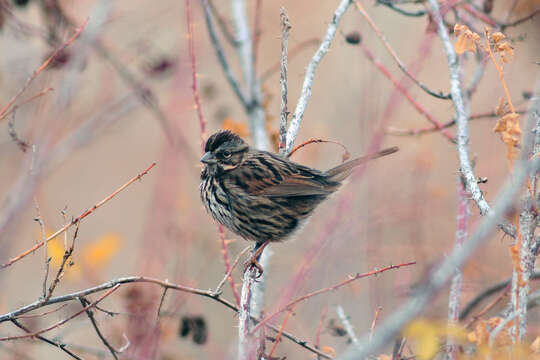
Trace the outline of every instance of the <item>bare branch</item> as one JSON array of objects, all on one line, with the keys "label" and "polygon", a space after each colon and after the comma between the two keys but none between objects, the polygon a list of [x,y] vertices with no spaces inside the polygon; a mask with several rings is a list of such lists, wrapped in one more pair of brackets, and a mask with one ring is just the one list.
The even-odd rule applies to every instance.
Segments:
[{"label": "bare branch", "polygon": [[193,95],[195,106],[199,120],[201,136],[201,149],[204,154],[206,138],[206,119],[205,119],[202,111],[200,99],[197,84],[197,68],[195,52],[194,39],[193,25],[191,19],[190,0],[185,0],[186,14],[187,33],[189,54],[191,63],[192,77],[192,87]]},{"label": "bare branch", "polygon": [[[38,335],[37,334],[36,338],[42,341],[60,349],[71,357],[78,360],[82,360],[82,358],[81,358],[66,348],[66,345],[46,338],[42,336]],[[12,319],[11,322],[16,326],[22,330],[31,335],[31,331],[23,325],[16,319]]]},{"label": "bare branch", "polygon": [[46,243],[47,243],[63,233],[67,230],[72,226],[76,224],[92,213],[97,209],[113,198],[122,191],[134,182],[140,179],[150,171],[157,163],[153,163],[141,173],[130,180],[115,191],[109,195],[104,199],[89,209],[85,211],[80,215],[69,223],[65,225],[47,238],[46,241],[39,242],[36,245],[11,259],[7,262],[1,265],[0,264],[0,269],[5,268],[9,266],[37,250]]},{"label": "bare branch", "polygon": [[[205,297],[215,300],[233,311],[238,312],[238,308],[232,303],[220,297],[220,295],[210,290],[203,290],[175,284],[157,279],[139,276],[132,276],[130,277],[118,278],[96,286],[72,293],[56,297],[52,297],[46,302],[39,300],[8,313],[0,315],[0,322],[10,321],[18,318],[22,315],[45,306],[70,301],[76,301],[81,297],[100,292],[113,288],[119,285],[131,283],[149,283],[158,285],[162,287]],[[283,331],[282,336],[290,340],[309,351],[326,359],[332,359],[332,357],[309,345],[307,341],[298,338],[287,332]],[[281,330],[273,325],[264,325],[268,328],[277,333]],[[260,322],[260,318],[251,316],[251,319],[256,322]],[[93,302],[93,306],[96,307],[97,303]],[[130,341],[126,341],[127,347]],[[123,351],[119,348],[118,353]]]},{"label": "bare branch", "polygon": [[289,153],[292,149],[301,124],[307,104],[311,96],[312,89],[315,72],[321,60],[327,52],[336,33],[338,25],[343,16],[348,9],[352,2],[352,0],[341,0],[331,19],[324,37],[319,47],[307,65],[306,71],[300,97],[297,103],[294,114],[291,120],[287,133],[287,137],[285,154]]},{"label": "bare branch", "polygon": [[[454,247],[458,248],[462,246],[467,237],[467,224],[470,213],[468,204],[469,198],[463,183],[459,177],[458,179],[458,198],[457,225],[455,235]],[[456,269],[456,272],[451,281],[448,306],[448,321],[450,325],[456,325],[459,319],[459,312],[461,299],[462,283],[462,274],[461,269]],[[448,335],[446,351],[449,360],[454,360],[456,357],[456,352],[457,348],[454,343],[454,339]]]},{"label": "bare branch", "polygon": [[81,34],[87,24],[88,21],[85,21],[69,39],[61,46],[54,51],[37,70],[34,71],[20,90],[9,101],[0,111],[0,122],[6,115],[10,108],[15,102],[18,98],[29,86],[32,82],[44,69],[48,67],[53,60]]},{"label": "bare branch", "polygon": [[[211,10],[208,0],[201,0],[201,1],[205,16],[205,19],[211,41],[214,48],[219,61],[227,79],[231,87],[241,103],[246,109],[248,106],[248,102],[245,95],[241,89],[237,79],[233,73],[231,69],[222,46],[217,35],[215,27],[212,19]],[[235,42],[236,45],[236,39]]]},{"label": "bare branch", "polygon": [[97,304],[112,293],[119,288],[120,285],[116,285],[110,289],[104,294],[94,302],[86,306],[81,310],[70,316],[44,329],[31,333],[24,335],[12,336],[4,337],[0,337],[0,341],[6,341],[22,339],[34,337],[42,334],[63,325],[74,318],[78,316],[87,310],[91,308]]},{"label": "bare branch", "polygon": [[399,58],[393,49],[390,45],[385,36],[368,14],[364,8],[358,0],[354,0],[356,7],[383,43],[385,47],[396,62],[399,68],[418,86],[428,94],[436,98],[443,99],[450,99],[450,95],[444,94],[440,91],[437,93],[431,90],[425,85],[414,77],[407,69],[403,63]]},{"label": "bare branch", "polygon": [[91,322],[93,327],[97,334],[100,339],[107,348],[113,357],[113,358],[117,360],[118,356],[116,355],[116,351],[110,344],[101,332],[99,328],[95,319],[93,311],[91,309],[87,308],[91,303],[85,298],[80,296],[79,300],[84,308],[86,308],[86,313]]},{"label": "bare branch", "polygon": [[341,322],[345,328],[346,331],[349,338],[354,345],[358,345],[359,341],[354,329],[354,328],[350,322],[349,316],[346,315],[341,305],[336,306],[336,312]]},{"label": "bare branch", "polygon": [[281,40],[281,70],[280,74],[281,96],[280,125],[280,134],[279,151],[281,155],[284,155],[286,149],[287,127],[287,122],[289,113],[288,108],[288,86],[287,82],[288,80],[287,76],[288,68],[288,44],[289,32],[291,27],[286,9],[283,6],[280,10],[281,26],[282,35]]},{"label": "bare branch", "polygon": [[[454,248],[446,258],[429,276],[419,288],[412,298],[397,310],[382,324],[378,328],[373,335],[372,342],[369,341],[369,335],[363,336],[358,347],[350,346],[340,359],[353,359],[364,358],[373,353],[382,346],[392,340],[405,325],[424,311],[429,301],[436,293],[441,288],[448,282],[455,273],[455,268],[461,268],[466,261],[482,243],[488,239],[493,230],[500,222],[506,212],[513,206],[515,198],[531,171],[535,172],[539,170],[540,162],[537,158],[530,161],[520,161],[515,168],[512,176],[506,182],[501,190],[493,208],[482,220],[475,231],[463,246]],[[429,0],[441,33],[446,31],[439,12],[437,0]],[[532,144],[532,134],[527,130],[522,147],[522,156],[527,157]],[[532,119],[528,120],[527,129],[531,128]],[[540,103],[540,98],[532,100]]]},{"label": "bare branch", "polygon": [[315,296],[335,290],[341,287],[349,284],[359,279],[377,275],[390,270],[395,270],[404,267],[410,266],[416,264],[416,261],[412,261],[396,265],[392,265],[382,268],[373,270],[365,273],[357,274],[354,276],[349,276],[349,278],[339,283],[332,286],[317,290],[304,295],[290,302],[273,313],[267,316],[257,324],[257,326],[251,331],[255,332],[259,328],[277,315],[295,306],[299,303],[308,299]]}]

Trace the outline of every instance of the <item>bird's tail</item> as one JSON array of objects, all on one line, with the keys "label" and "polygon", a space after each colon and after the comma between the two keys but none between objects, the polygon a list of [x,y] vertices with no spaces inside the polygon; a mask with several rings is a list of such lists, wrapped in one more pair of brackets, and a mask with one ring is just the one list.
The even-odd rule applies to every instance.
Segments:
[{"label": "bird's tail", "polygon": [[351,174],[353,169],[357,166],[366,162],[372,160],[397,152],[399,149],[397,146],[384,149],[375,153],[369,154],[346,162],[327,171],[326,173],[330,179],[334,181],[341,182]]}]

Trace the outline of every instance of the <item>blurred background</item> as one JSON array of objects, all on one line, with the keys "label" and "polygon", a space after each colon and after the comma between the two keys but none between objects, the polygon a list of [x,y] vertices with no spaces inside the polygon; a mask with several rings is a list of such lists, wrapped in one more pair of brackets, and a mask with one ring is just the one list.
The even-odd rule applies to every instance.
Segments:
[{"label": "blurred background", "polygon": [[[0,1],[0,100],[3,108],[48,56],[88,19],[85,30],[31,84],[16,102],[17,109],[0,122],[0,262],[5,262],[41,240],[39,224],[35,221],[37,203],[48,235],[64,226],[63,210],[68,220],[82,213],[155,162],[157,167],[81,222],[72,262],[54,293],[58,295],[86,288],[123,276],[143,275],[203,289],[214,288],[225,274],[218,228],[199,201],[200,128],[193,100],[191,63],[189,58],[185,2],[120,0]],[[454,247],[459,167],[455,145],[438,132],[419,136],[392,136],[384,133],[390,128],[417,129],[431,126],[365,56],[360,46],[346,42],[345,35],[357,30],[363,43],[409,90],[410,94],[442,124],[452,119],[452,102],[433,98],[407,80],[358,11],[353,6],[344,16],[330,50],[317,69],[313,90],[296,143],[319,137],[343,143],[354,157],[364,153],[382,138],[382,146],[400,146],[401,152],[370,164],[319,209],[295,239],[270,246],[265,313],[271,313],[279,305],[302,294],[346,280],[347,276],[398,263],[417,260],[415,266],[356,281],[345,288],[310,299],[295,307],[285,329],[313,345],[322,320],[320,345],[330,347],[338,354],[347,346],[347,339],[326,325],[336,316],[336,306],[342,306],[359,334],[368,332],[376,309],[381,306],[380,322],[406,298],[418,281]],[[160,323],[155,322],[162,289],[153,285],[136,284],[123,286],[100,306],[118,314],[112,317],[99,311],[95,314],[104,334],[117,349],[125,343],[122,333],[130,339],[130,347],[121,358],[189,359],[233,358],[236,351],[237,319],[232,311],[209,299],[173,291],[166,293]],[[260,16],[256,63],[258,75],[265,74],[262,87],[268,130],[275,135],[279,128],[279,71],[272,71],[280,59],[280,6],[287,8],[292,26],[288,49],[304,44],[289,62],[289,107],[293,110],[299,95],[306,66],[324,34],[339,1],[262,1],[247,1],[252,32],[256,12]],[[449,78],[446,54],[427,17],[406,17],[371,1],[361,1],[405,65],[432,90],[448,92]],[[249,140],[246,114],[225,78],[210,41],[200,2],[190,1],[198,85],[208,135],[222,128],[230,128]],[[540,55],[540,21],[538,17],[506,31],[516,52],[513,61],[503,69],[516,108],[527,110],[526,96],[533,90]],[[493,131],[496,117],[471,120],[471,153],[477,175],[489,179],[481,188],[491,202],[509,172],[505,146]],[[41,294],[44,269],[42,249],[0,271],[0,314],[37,300]],[[464,268],[463,303],[487,286],[511,276],[510,241],[499,233]],[[111,357],[84,315],[49,333],[86,359]],[[0,359],[67,359],[65,354],[45,343],[26,340],[0,343]],[[471,114],[493,112],[503,91],[493,64],[489,63],[470,105]],[[341,163],[342,149],[334,144],[312,144],[294,153],[293,160],[323,170]],[[26,326],[35,332],[81,309],[76,301],[48,316],[25,319]],[[191,336],[179,337],[182,319],[196,316],[204,319],[208,339],[202,344]],[[273,354],[291,359],[314,359],[313,354],[284,339]],[[424,313],[427,318],[446,319],[448,295],[443,291]],[[55,275],[65,250],[62,236],[50,243],[51,277]],[[249,244],[227,231],[225,235],[231,260]],[[511,19],[517,19],[538,8],[540,2],[520,0]],[[240,77],[241,70],[234,48],[221,37],[233,71]],[[229,1],[213,0],[216,9],[231,27]],[[503,19],[509,9],[506,1],[494,1],[493,18]],[[1,336],[22,333],[10,323],[0,324]],[[472,202],[468,229],[474,229],[480,213]],[[470,55],[463,76],[467,84],[476,68]],[[529,327],[539,333],[538,312],[531,311]],[[240,266],[233,274],[237,284],[241,284]],[[234,299],[228,284],[223,297]],[[284,313],[273,321],[280,326]]]}]

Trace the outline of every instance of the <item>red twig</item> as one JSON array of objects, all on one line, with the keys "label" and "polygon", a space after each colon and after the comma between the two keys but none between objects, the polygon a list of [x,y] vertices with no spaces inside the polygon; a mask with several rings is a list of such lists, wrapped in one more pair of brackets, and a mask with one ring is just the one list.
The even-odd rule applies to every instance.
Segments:
[{"label": "red twig", "polygon": [[371,324],[369,338],[370,340],[370,342],[379,316],[381,311],[382,311],[382,307],[380,306],[378,306],[375,312],[374,317]]},{"label": "red twig", "polygon": [[197,84],[197,68],[195,50],[193,36],[193,25],[191,19],[191,15],[190,0],[185,0],[186,12],[187,31],[188,43],[188,47],[191,64],[192,74],[192,87],[195,106],[199,120],[201,133],[201,149],[204,154],[204,150],[206,138],[206,120],[203,115],[200,100]]},{"label": "red twig", "polygon": [[260,39],[262,31],[261,26],[262,4],[262,0],[256,0],[254,20],[253,31],[253,61],[254,69],[256,69]]},{"label": "red twig", "polygon": [[50,63],[54,60],[56,56],[60,53],[76,39],[81,33],[89,21],[87,19],[81,26],[74,34],[73,36],[68,39],[65,43],[54,51],[52,55],[47,58],[38,69],[34,71],[23,86],[18,93],[13,96],[10,100],[0,111],[0,121],[6,116],[8,111],[18,98],[29,86],[32,82],[44,69],[48,67]]},{"label": "red twig", "polygon": [[63,304],[59,306],[49,311],[48,311],[38,314],[23,315],[17,316],[17,319],[28,318],[33,318],[42,317],[58,311],[67,306],[69,304]]},{"label": "red twig", "polygon": [[270,353],[268,354],[268,358],[271,359],[274,352],[277,346],[281,339],[281,336],[290,317],[293,313],[293,309],[292,307],[285,317],[279,330],[279,331],[276,336],[272,347]]},{"label": "red twig", "polygon": [[92,303],[84,307],[78,311],[74,314],[46,328],[33,333],[22,335],[15,336],[11,336],[0,338],[0,341],[5,341],[21,339],[34,337],[42,334],[56,328],[61,326],[76,317],[97,305],[100,302],[105,298],[111,294],[121,286],[118,284],[112,288],[102,295],[99,299]]},{"label": "red twig", "polygon": [[416,260],[411,262],[408,262],[397,265],[393,265],[385,267],[380,269],[376,269],[366,273],[358,274],[347,279],[335,285],[326,288],[320,289],[310,293],[304,295],[292,301],[278,310],[263,319],[252,329],[252,333],[254,333],[262,326],[277,315],[287,310],[292,309],[296,305],[301,302],[315,296],[335,290],[348,284],[356,280],[367,277],[372,276],[391,270],[397,269],[408,266],[416,264]]},{"label": "red twig", "polygon": [[[314,346],[316,347],[314,348],[320,349],[320,338],[322,329],[326,315],[327,311],[327,306],[324,306],[321,312],[321,314],[319,324],[317,328],[316,337]],[[320,360],[320,356],[319,355],[317,360]]]},{"label": "red twig", "polygon": [[413,107],[431,123],[434,124],[434,128],[441,131],[442,134],[449,140],[453,142],[455,141],[454,136],[450,133],[444,129],[444,125],[439,122],[429,113],[425,110],[423,106],[414,99],[403,85],[393,77],[389,71],[382,63],[378,61],[370,50],[362,43],[359,44],[364,54],[377,68],[384,76],[392,82],[396,89],[398,91],[403,95]]},{"label": "red twig", "polygon": [[222,224],[218,225],[219,233],[222,246],[222,251],[225,267],[225,271],[227,275],[228,273],[227,280],[231,287],[237,306],[240,306],[240,295],[236,286],[234,279],[231,274],[232,273],[232,269],[230,264],[228,250],[225,237],[225,232]]},{"label": "red twig", "polygon": [[85,211],[80,215],[65,225],[47,238],[45,242],[43,241],[35,245],[31,248],[11,259],[7,262],[1,265],[0,268],[5,268],[9,266],[37,250],[47,242],[51,241],[59,235],[63,233],[67,230],[72,226],[78,223],[97,209],[106,203],[134,182],[140,179],[150,171],[157,163],[152,163],[149,167],[116,190],[98,203],[93,206]]},{"label": "red twig", "polygon": [[437,98],[444,99],[448,99],[450,96],[439,93],[433,92],[417,79],[407,68],[400,59],[382,32],[378,27],[358,0],[353,0],[356,7],[367,22],[379,38],[400,69],[418,86],[428,94]]},{"label": "red twig", "polygon": [[470,328],[471,325],[482,316],[485,314],[501,301],[503,299],[507,296],[511,288],[511,283],[509,283],[503,291],[493,300],[489,303],[481,310],[476,314],[472,315],[472,317],[470,321],[463,327],[467,328]]},{"label": "red twig", "polygon": [[492,19],[490,17],[479,11],[469,4],[463,2],[462,1],[461,6],[463,9],[474,17],[489,25],[493,27],[499,27],[499,24],[498,24]]},{"label": "red twig", "polygon": [[296,151],[307,145],[315,143],[330,143],[338,145],[342,148],[344,152],[342,156],[345,162],[350,156],[350,153],[346,147],[346,146],[336,141],[326,140],[322,139],[318,139],[312,138],[294,147],[291,151],[287,156],[288,158],[292,156]]}]

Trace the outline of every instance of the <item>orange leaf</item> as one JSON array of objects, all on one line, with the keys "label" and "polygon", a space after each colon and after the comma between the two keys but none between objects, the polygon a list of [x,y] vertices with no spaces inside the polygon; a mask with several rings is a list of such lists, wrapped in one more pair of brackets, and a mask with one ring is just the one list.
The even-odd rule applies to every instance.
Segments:
[{"label": "orange leaf", "polygon": [[333,357],[336,357],[336,352],[334,348],[329,346],[322,346],[321,351],[327,354],[328,354]]},{"label": "orange leaf", "polygon": [[106,265],[117,252],[120,248],[121,244],[121,239],[119,235],[113,234],[107,234],[102,236],[92,243],[87,245],[82,251],[83,257],[83,262],[87,265],[93,267],[98,267]]},{"label": "orange leaf", "polygon": [[246,124],[238,122],[229,117],[227,117],[223,122],[221,128],[224,130],[229,130],[233,132],[241,137],[246,137],[249,135],[249,131]]}]

